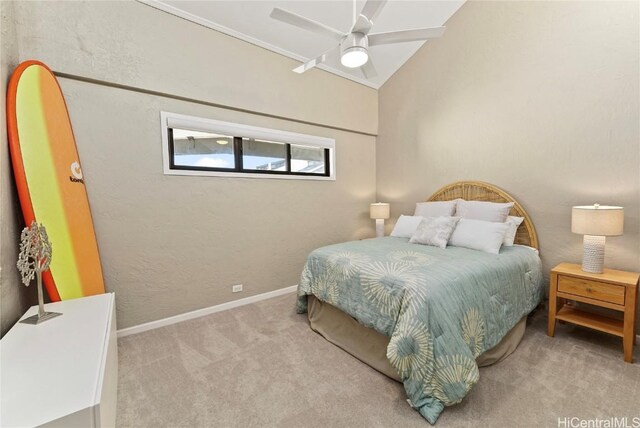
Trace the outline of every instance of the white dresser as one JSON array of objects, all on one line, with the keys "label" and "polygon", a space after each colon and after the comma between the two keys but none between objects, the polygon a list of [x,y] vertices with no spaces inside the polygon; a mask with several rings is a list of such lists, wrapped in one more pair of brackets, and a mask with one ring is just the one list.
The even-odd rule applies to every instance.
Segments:
[{"label": "white dresser", "polygon": [[[44,310],[64,313],[39,325],[16,324],[0,341],[0,426],[4,428],[45,426],[50,427],[115,427],[118,374],[115,301],[112,293],[47,304]],[[33,306],[22,318],[37,314],[37,306]]]}]

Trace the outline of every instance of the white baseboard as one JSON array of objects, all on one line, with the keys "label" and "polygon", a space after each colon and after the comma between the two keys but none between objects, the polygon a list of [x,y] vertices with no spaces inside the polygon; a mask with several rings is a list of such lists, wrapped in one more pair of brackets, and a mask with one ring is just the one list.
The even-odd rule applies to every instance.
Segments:
[{"label": "white baseboard", "polygon": [[297,285],[280,289],[217,305],[200,309],[166,318],[122,329],[117,331],[118,338],[127,336],[169,325],[223,311],[260,301],[291,293],[296,291]]}]

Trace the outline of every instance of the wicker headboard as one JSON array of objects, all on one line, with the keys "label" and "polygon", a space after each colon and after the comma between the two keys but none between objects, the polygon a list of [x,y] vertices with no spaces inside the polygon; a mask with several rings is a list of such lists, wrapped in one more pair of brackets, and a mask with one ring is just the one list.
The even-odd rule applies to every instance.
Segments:
[{"label": "wicker headboard", "polygon": [[462,181],[453,183],[442,188],[433,194],[427,201],[445,201],[460,198],[467,200],[485,201],[494,202],[514,202],[514,205],[510,212],[512,216],[524,217],[524,220],[517,230],[515,241],[516,244],[526,245],[538,249],[538,242],[535,228],[530,218],[521,205],[507,193],[497,187],[487,183],[475,181]]}]

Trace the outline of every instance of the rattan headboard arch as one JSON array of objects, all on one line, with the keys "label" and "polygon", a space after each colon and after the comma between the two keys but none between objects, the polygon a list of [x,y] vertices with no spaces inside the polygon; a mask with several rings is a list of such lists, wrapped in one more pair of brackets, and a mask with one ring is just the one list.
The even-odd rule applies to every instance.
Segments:
[{"label": "rattan headboard arch", "polygon": [[510,212],[510,215],[525,218],[517,231],[515,241],[516,244],[525,245],[538,249],[538,241],[536,231],[530,217],[519,203],[507,193],[501,189],[488,183],[476,181],[460,181],[448,185],[440,189],[430,196],[428,201],[442,201],[453,200],[459,198],[470,200],[494,202],[513,202],[514,205]]}]

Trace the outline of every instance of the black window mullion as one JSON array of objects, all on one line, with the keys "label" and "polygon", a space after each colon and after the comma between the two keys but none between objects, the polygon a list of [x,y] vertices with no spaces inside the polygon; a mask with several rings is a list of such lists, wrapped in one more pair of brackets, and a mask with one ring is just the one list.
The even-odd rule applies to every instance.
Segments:
[{"label": "black window mullion", "polygon": [[330,176],[330,149],[326,148],[324,149],[325,165],[325,171],[324,175],[326,176]]},{"label": "black window mullion", "polygon": [[235,171],[241,172],[244,171],[243,164],[243,143],[242,145],[243,140],[242,137],[234,137],[233,142],[234,140],[234,149],[236,165]]},{"label": "black window mullion", "polygon": [[292,172],[291,165],[291,145],[289,144],[285,144],[286,150],[286,171],[290,173]]},{"label": "black window mullion", "polygon": [[175,165],[174,157],[175,151],[174,145],[173,130],[172,128],[167,128],[169,145],[168,144],[169,156],[169,167],[170,169],[174,169]]}]

